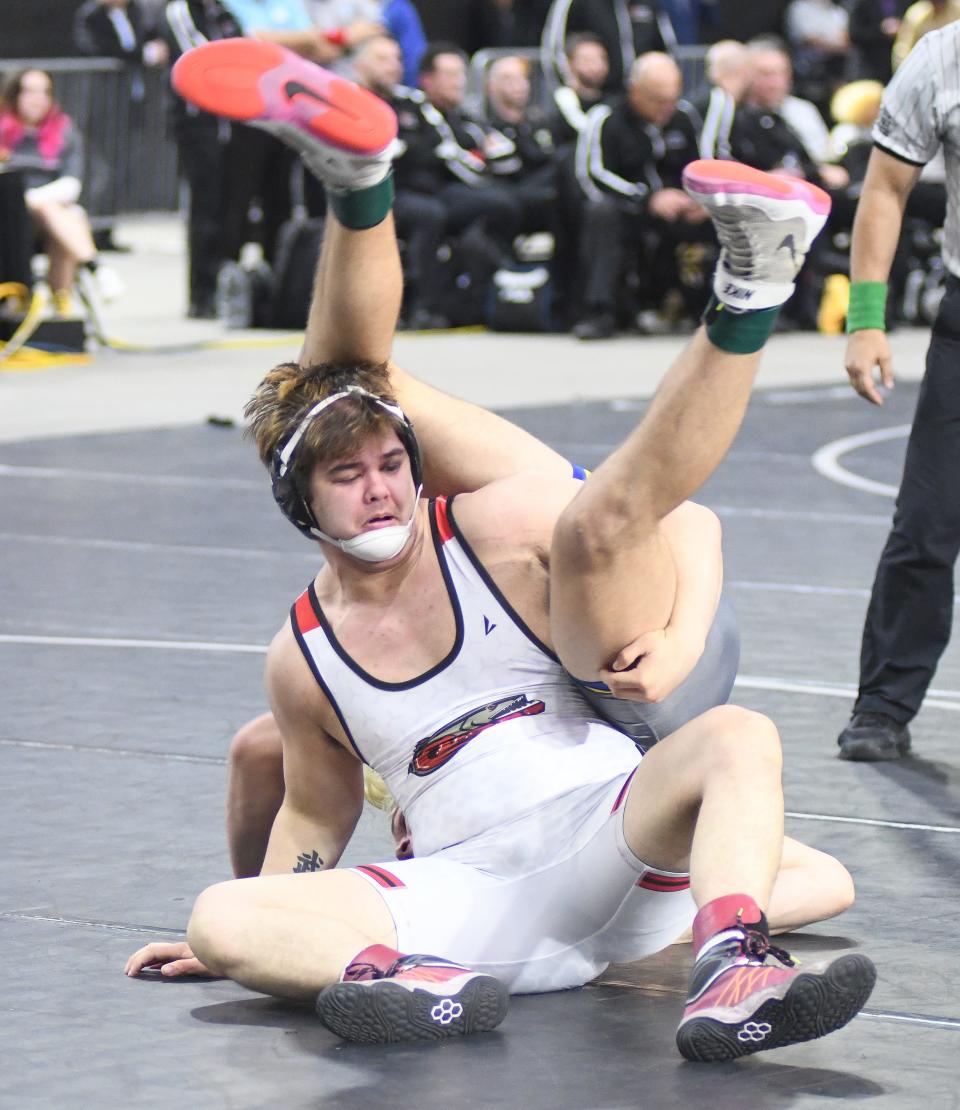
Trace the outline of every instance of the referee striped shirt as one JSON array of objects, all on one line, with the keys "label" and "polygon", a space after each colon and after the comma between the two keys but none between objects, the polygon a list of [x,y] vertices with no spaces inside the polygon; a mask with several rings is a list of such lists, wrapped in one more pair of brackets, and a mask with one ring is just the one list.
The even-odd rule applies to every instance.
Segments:
[{"label": "referee striped shirt", "polygon": [[884,92],[880,113],[872,131],[874,144],[895,158],[921,167],[931,160],[942,146],[946,170],[947,210],[944,233],[943,257],[946,268],[956,277],[960,277],[960,23],[953,23],[922,38],[899,68]]}]

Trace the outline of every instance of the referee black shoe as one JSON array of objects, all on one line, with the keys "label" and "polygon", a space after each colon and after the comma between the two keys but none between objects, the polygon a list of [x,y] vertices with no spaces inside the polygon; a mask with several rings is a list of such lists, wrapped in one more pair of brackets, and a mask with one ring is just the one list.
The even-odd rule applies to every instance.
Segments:
[{"label": "referee black shoe", "polygon": [[898,722],[886,714],[874,711],[855,712],[849,723],[838,737],[839,758],[852,761],[889,761],[899,759],[910,751],[911,741],[908,725]]}]

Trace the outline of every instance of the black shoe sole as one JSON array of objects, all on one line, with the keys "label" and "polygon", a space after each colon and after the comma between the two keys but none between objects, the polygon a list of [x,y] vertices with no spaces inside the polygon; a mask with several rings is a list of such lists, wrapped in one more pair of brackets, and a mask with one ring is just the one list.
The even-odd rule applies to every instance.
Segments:
[{"label": "black shoe sole", "polygon": [[879,745],[873,740],[848,740],[840,743],[839,758],[844,760],[869,762],[890,761],[900,759],[910,751],[910,741],[898,742],[893,745]]},{"label": "black shoe sole", "polygon": [[723,1062],[758,1052],[816,1039],[843,1027],[858,1013],[868,999],[876,981],[876,968],[867,957],[856,954],[838,958],[821,974],[801,973],[793,980],[783,999],[769,999],[746,1019],[736,1024],[726,1024],[712,1018],[696,1018],[678,1028],[677,1045],[685,1059],[698,1062]]},{"label": "black shoe sole", "polygon": [[370,986],[357,983],[337,983],[320,992],[316,1002],[316,1013],[326,1027],[345,1040],[362,1043],[391,1043],[430,1040],[490,1031],[498,1026],[506,1015],[509,995],[506,987],[492,976],[477,976],[458,993],[445,996],[421,989],[408,990],[398,984],[382,981]]}]

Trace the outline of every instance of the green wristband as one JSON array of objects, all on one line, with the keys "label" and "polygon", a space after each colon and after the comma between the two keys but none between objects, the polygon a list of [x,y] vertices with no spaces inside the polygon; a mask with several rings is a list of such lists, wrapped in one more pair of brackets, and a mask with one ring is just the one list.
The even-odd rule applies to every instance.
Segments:
[{"label": "green wristband", "polygon": [[847,333],[867,329],[886,330],[886,305],[887,283],[878,281],[859,281],[850,283],[849,304],[846,327]]},{"label": "green wristband", "polygon": [[384,180],[375,185],[361,189],[342,192],[328,190],[328,198],[331,208],[340,222],[345,227],[352,230],[365,230],[380,224],[391,211],[394,196],[392,171]]},{"label": "green wristband", "polygon": [[746,312],[733,312],[713,294],[703,317],[707,335],[713,345],[726,352],[736,354],[753,354],[764,346],[775,325],[781,306]]}]

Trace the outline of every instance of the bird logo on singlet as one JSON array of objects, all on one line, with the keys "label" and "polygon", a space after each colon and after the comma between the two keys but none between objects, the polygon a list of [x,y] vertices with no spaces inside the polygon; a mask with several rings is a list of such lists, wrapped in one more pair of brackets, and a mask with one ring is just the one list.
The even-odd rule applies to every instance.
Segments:
[{"label": "bird logo on singlet", "polygon": [[546,709],[543,701],[532,701],[524,695],[520,694],[478,707],[437,730],[434,734],[418,742],[415,747],[407,772],[420,777],[429,775],[444,765],[465,746],[480,733],[493,726],[509,720],[541,713]]}]

